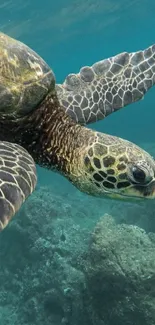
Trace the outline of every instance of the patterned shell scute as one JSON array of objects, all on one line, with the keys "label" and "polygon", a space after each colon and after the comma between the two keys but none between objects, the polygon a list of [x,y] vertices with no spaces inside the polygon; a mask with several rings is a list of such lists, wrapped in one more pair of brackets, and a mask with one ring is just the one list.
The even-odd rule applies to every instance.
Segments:
[{"label": "patterned shell scute", "polygon": [[38,104],[42,101],[49,92],[55,90],[55,78],[53,73],[49,66],[45,62],[44,60],[26,45],[0,32],[0,113],[8,115],[10,114],[19,115],[24,115],[35,109]]}]

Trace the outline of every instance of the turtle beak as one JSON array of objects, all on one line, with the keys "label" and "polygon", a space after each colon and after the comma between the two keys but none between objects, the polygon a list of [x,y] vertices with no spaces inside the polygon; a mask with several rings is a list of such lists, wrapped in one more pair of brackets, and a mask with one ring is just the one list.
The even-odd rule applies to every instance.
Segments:
[{"label": "turtle beak", "polygon": [[145,185],[135,185],[128,188],[130,189],[120,192],[122,193],[116,193],[114,196],[113,194],[113,198],[117,198],[118,195],[121,199],[132,200],[137,200],[135,201],[142,199],[155,199],[155,179],[153,179],[150,183],[144,186]]},{"label": "turtle beak", "polygon": [[154,179],[146,186],[136,186],[136,191],[140,193],[138,194],[142,197],[150,199],[155,199],[155,179]]}]

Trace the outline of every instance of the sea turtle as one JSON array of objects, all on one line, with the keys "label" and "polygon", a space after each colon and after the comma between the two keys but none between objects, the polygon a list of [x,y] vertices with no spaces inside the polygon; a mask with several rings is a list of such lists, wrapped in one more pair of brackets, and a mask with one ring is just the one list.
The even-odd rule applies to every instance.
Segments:
[{"label": "sea turtle", "polygon": [[134,144],[123,139],[91,130],[84,125],[104,118],[118,109],[141,99],[149,88],[155,84],[155,45],[143,51],[132,53],[122,53],[94,64],[90,67],[83,67],[78,74],[69,74],[63,84],[55,84],[55,78],[52,71],[42,58],[26,45],[0,32],[0,230],[4,229],[12,217],[19,209],[22,204],[35,188],[37,180],[35,164],[58,171],[69,179],[78,189],[91,195],[115,198],[155,198],[155,163],[153,158],[146,152]]}]

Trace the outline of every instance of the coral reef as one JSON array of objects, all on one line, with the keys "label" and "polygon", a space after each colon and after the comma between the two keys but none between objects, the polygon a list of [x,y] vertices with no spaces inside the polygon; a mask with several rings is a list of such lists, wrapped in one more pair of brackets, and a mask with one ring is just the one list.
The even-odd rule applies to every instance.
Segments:
[{"label": "coral reef", "polygon": [[[98,220],[107,210],[110,214],[109,202],[91,198],[77,193],[71,195],[63,193],[59,194],[45,187],[39,187],[36,191],[27,201],[16,217],[0,235],[0,324],[15,325],[62,325],[115,325],[155,325],[155,261],[154,257],[155,247],[155,234],[147,233],[139,227],[131,225],[127,214],[123,221],[127,224],[117,224],[121,219],[124,210],[118,210],[119,204],[111,202],[111,214],[118,216],[115,223],[113,218],[107,215]],[[130,216],[133,222],[139,214],[139,206],[135,204],[135,208],[129,204],[126,209],[130,211],[133,207],[134,217]],[[149,212],[144,219],[148,220]],[[144,211],[148,208],[146,204]]]},{"label": "coral reef", "polygon": [[[84,290],[85,283],[84,274],[78,267],[78,261],[88,246],[88,231],[83,230],[76,221],[76,214],[69,201],[66,203],[62,197],[54,195],[45,188],[41,188],[25,204],[18,215],[0,235],[0,259],[1,263],[0,274],[0,307],[2,311],[0,314],[0,324],[15,325],[41,324],[48,325],[71,324],[74,318],[77,325],[79,321],[84,322],[82,309],[83,305],[81,299],[81,294]],[[86,217],[83,210],[82,218]]]}]

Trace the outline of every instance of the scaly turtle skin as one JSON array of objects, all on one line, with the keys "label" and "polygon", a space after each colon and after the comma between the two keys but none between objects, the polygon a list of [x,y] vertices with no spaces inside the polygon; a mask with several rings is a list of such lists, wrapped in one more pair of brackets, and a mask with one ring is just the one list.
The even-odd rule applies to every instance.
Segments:
[{"label": "scaly turtle skin", "polygon": [[83,67],[78,74],[70,74],[62,85],[55,85],[54,74],[45,62],[33,51],[24,44],[1,33],[0,39],[0,141],[0,228],[3,229],[25,200],[34,189],[36,184],[36,176],[35,163],[59,172],[70,180],[79,190],[95,196],[127,199],[134,198],[155,198],[155,162],[149,154],[134,144],[126,140],[91,130],[81,125],[94,122],[125,106],[142,98],[146,92],[155,82],[155,45],[145,50],[134,53],[123,53],[111,58],[96,63],[91,67]]}]

